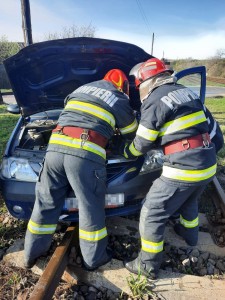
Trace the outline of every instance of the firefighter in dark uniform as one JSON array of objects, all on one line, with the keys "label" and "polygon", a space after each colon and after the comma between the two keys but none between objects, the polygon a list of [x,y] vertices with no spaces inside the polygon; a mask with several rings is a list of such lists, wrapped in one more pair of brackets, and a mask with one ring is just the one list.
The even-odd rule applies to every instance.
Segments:
[{"label": "firefighter in dark uniform", "polygon": [[223,136],[219,127],[208,110],[203,105],[198,96],[188,88],[176,83],[176,78],[172,75],[173,71],[166,68],[163,62],[156,58],[152,58],[145,62],[137,65],[131,70],[130,75],[135,75],[135,82],[139,90],[142,103],[141,112],[141,118],[135,139],[124,148],[124,157],[133,158],[142,155],[154,147],[162,146],[164,153],[164,162],[161,177],[155,180],[147,195],[141,211],[139,228],[141,239],[141,250],[137,258],[132,261],[125,261],[125,266],[129,271],[137,274],[140,273],[152,279],[156,279],[162,260],[165,224],[169,217],[179,210],[180,216],[180,223],[174,226],[176,233],[183,237],[187,244],[194,247],[197,243],[199,222],[198,215],[198,204],[197,200],[203,191],[207,183],[211,181],[216,172],[216,152],[223,146]]},{"label": "firefighter in dark uniform", "polygon": [[78,200],[79,212],[79,238],[81,251],[86,269],[93,270],[111,260],[111,252],[107,245],[107,230],[105,224],[106,168],[105,164],[106,154],[105,148],[108,140],[113,136],[116,128],[126,139],[133,140],[138,125],[129,101],[129,83],[125,74],[120,69],[113,69],[108,72],[102,80],[86,84],[78,88],[67,97],[65,107],[59,118],[58,123],[51,136],[43,167],[36,185],[36,198],[34,208],[28,224],[25,240],[25,266],[32,267],[36,259],[48,251],[68,191],[71,186]]}]

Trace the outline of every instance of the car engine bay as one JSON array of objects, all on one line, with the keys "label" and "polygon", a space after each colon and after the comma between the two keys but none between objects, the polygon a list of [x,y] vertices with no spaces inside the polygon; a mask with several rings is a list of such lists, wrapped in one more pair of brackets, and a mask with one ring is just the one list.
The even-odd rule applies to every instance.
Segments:
[{"label": "car engine bay", "polygon": [[21,138],[19,144],[19,148],[33,150],[46,151],[51,134],[53,129],[56,127],[57,121],[48,119],[50,120],[36,120],[24,126],[21,133]]}]

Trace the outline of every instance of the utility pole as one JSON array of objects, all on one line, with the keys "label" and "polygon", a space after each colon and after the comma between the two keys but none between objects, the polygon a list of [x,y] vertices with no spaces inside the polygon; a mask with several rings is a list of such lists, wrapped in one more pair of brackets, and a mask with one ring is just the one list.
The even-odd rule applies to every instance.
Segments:
[{"label": "utility pole", "polygon": [[154,41],[154,34],[153,32],[152,38],[152,42],[151,55],[153,55],[153,51]]},{"label": "utility pole", "polygon": [[30,5],[29,0],[21,0],[21,4],[22,20],[22,25],[24,37],[24,40],[25,46],[31,45],[33,43],[32,38],[31,20],[30,7]]}]

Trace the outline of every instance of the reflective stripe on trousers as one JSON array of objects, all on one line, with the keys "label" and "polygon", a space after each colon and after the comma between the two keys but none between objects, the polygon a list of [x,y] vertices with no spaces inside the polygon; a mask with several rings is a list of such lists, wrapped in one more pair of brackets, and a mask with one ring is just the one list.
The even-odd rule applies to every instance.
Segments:
[{"label": "reflective stripe on trousers", "polygon": [[182,215],[180,215],[180,223],[186,228],[194,228],[198,226],[199,224],[199,219],[198,217],[192,220],[188,220],[184,219]]},{"label": "reflective stripe on trousers", "polygon": [[148,241],[142,238],[141,237],[142,250],[146,252],[153,253],[158,253],[162,251],[163,251],[163,247],[164,241],[156,242],[155,242],[148,240]]},{"label": "reflective stripe on trousers", "polygon": [[79,230],[79,237],[84,240],[89,241],[98,241],[102,239],[107,236],[107,231],[105,226],[103,229],[96,231],[87,231],[80,229]]},{"label": "reflective stripe on trousers", "polygon": [[55,232],[57,224],[40,224],[33,222],[30,218],[28,225],[28,229],[31,233],[36,234],[53,234]]}]

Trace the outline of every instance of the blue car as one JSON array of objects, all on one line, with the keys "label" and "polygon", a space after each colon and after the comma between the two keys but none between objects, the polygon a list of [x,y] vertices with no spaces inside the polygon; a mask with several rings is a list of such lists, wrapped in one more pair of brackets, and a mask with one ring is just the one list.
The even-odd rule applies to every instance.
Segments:
[{"label": "blue car", "polygon": [[[55,127],[59,116],[64,106],[65,97],[80,86],[88,82],[102,79],[108,70],[119,67],[128,77],[131,67],[152,57],[142,49],[135,45],[117,41],[102,39],[82,37],[42,42],[31,45],[23,49],[17,54],[6,60],[4,63],[18,106],[8,106],[8,111],[21,114],[8,142],[2,160],[0,171],[0,184],[3,198],[11,215],[19,219],[29,220],[35,200],[35,185],[46,151],[51,133]],[[114,152],[120,140],[120,135],[116,133],[109,142],[107,148],[107,192],[105,200],[106,216],[123,216],[135,213],[140,210],[144,198],[154,180],[160,176],[163,159],[162,149],[153,149],[145,155],[133,160],[128,160]],[[205,67],[192,68],[176,74],[181,82],[190,87],[204,99],[205,83]],[[78,221],[79,210],[76,196],[71,189],[66,198],[60,220],[69,221]],[[134,79],[129,77],[131,105],[136,112],[138,119],[140,107],[139,93],[135,88]]]}]

